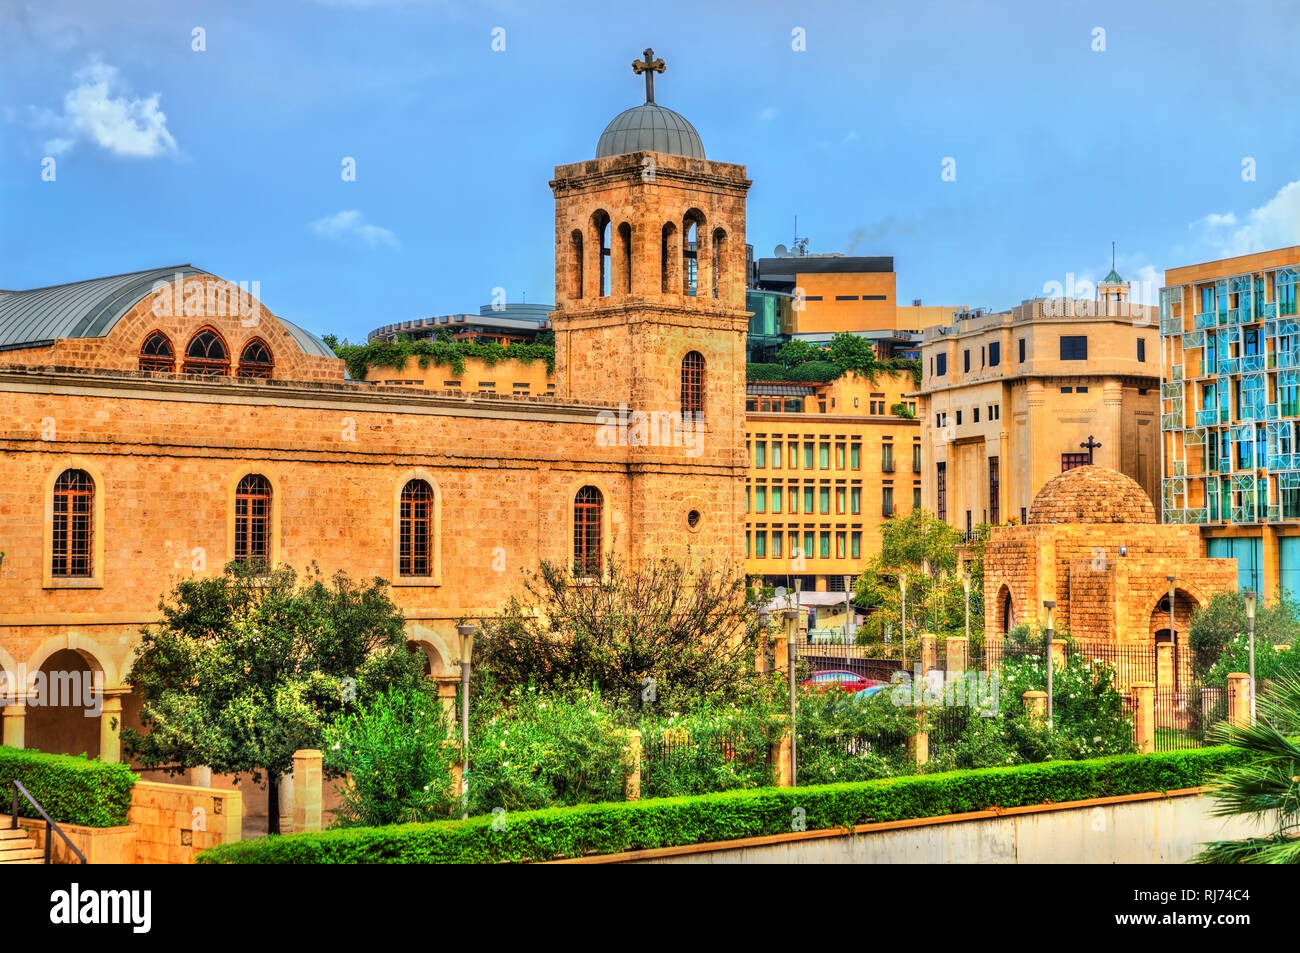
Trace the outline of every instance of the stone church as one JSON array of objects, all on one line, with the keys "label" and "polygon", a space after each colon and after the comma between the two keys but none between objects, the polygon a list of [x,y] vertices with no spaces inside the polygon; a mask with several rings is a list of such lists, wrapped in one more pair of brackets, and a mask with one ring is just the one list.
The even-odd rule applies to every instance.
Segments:
[{"label": "stone church", "polygon": [[[647,102],[618,115],[599,138],[594,158],[554,168],[556,388],[555,397],[453,396],[350,380],[330,349],[240,288],[194,266],[179,265],[0,294],[0,663],[6,680],[3,743],[118,760],[120,722],[135,723],[138,705],[125,686],[140,628],[156,620],[159,600],[182,577],[220,574],[227,561],[253,559],[386,579],[407,619],[411,644],[425,653],[435,676],[454,666],[456,620],[492,615],[518,587],[521,572],[546,558],[595,576],[610,562],[666,556],[743,570],[746,461],[744,435],[746,169],[709,159],[691,123],[653,101],[653,76],[663,65],[648,56],[636,71],[646,73]],[[102,678],[107,693],[99,718],[26,692],[32,676],[43,670]],[[602,430],[620,407],[702,427],[689,449],[680,440],[610,441]]]}]

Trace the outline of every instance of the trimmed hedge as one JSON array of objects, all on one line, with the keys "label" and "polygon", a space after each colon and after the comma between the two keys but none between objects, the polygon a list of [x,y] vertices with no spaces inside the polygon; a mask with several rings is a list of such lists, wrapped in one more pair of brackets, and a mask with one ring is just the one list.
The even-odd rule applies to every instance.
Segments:
[{"label": "trimmed hedge", "polygon": [[[12,781],[18,780],[56,822],[94,827],[125,826],[131,801],[131,790],[137,778],[127,765],[94,761],[81,757],[52,754],[0,746],[0,811],[7,814],[12,808]],[[40,817],[28,801],[19,796],[19,814],[23,817]]]},{"label": "trimmed hedge", "polygon": [[1222,747],[1156,754],[1118,756],[1074,762],[1055,762],[809,787],[733,791],[694,797],[587,805],[506,815],[500,830],[493,830],[493,815],[466,820],[328,831],[237,842],[208,849],[197,856],[199,863],[318,864],[371,863],[482,863],[536,861],[789,833],[795,808],[803,809],[808,830],[962,813],[985,809],[1071,801],[1199,786],[1244,756],[1236,748]]}]

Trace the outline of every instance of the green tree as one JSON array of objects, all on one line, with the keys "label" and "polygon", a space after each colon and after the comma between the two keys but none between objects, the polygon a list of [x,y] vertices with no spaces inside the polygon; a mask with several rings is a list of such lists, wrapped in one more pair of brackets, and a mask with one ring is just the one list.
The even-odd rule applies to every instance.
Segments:
[{"label": "green tree", "polygon": [[866,338],[846,332],[839,332],[832,337],[828,350],[830,360],[847,371],[854,372],[874,382],[878,374],[885,369],[877,355],[874,345]]},{"label": "green tree", "polygon": [[614,561],[603,579],[577,585],[567,567],[547,562],[525,579],[525,595],[510,601],[499,617],[486,621],[474,652],[480,670],[506,691],[533,686],[540,690],[568,690],[574,687],[597,688],[605,699],[618,708],[639,708],[644,699],[685,710],[696,700],[733,697],[746,673],[752,672],[757,639],[756,606],[746,597],[745,578],[704,565],[691,569],[665,558],[630,568]]},{"label": "green tree", "polygon": [[1267,836],[1209,843],[1193,860],[1208,864],[1300,864],[1300,747],[1293,739],[1300,735],[1300,678],[1288,674],[1277,679],[1269,691],[1261,694],[1257,703],[1258,723],[1250,726],[1234,726],[1223,722],[1216,730],[1219,739],[1247,753],[1246,762],[1226,769],[1215,781],[1209,796],[1214,800],[1213,816],[1250,818],[1273,829]]},{"label": "green tree", "polygon": [[377,695],[372,702],[360,704],[355,712],[346,712],[324,731],[324,765],[348,779],[336,788],[341,796],[336,826],[371,826],[429,821],[448,818],[458,802],[451,769],[456,757],[448,718],[439,700],[428,692],[393,689]]},{"label": "green tree", "polygon": [[[1240,592],[1221,592],[1213,594],[1207,606],[1193,611],[1189,632],[1189,643],[1192,650],[1194,672],[1202,680],[1212,677],[1212,671],[1233,645],[1238,645],[1233,661],[1242,660],[1248,629],[1244,597]],[[1293,645],[1300,630],[1296,604],[1289,599],[1277,598],[1268,606],[1257,603],[1255,626],[1257,650],[1260,645]],[[1257,667],[1257,678],[1267,677]]]},{"label": "green tree", "polygon": [[822,361],[826,359],[825,353],[821,347],[800,339],[791,339],[781,346],[776,355],[777,362],[788,367],[793,367],[807,362]]},{"label": "green tree", "polygon": [[300,582],[293,568],[231,563],[218,578],[182,580],[161,602],[162,622],[144,629],[127,682],[142,696],[141,720],[146,731],[124,730],[126,748],[144,767],[162,767],[172,773],[204,764],[221,773],[250,774],[256,784],[267,776],[269,833],[279,833],[278,778],[291,769],[294,750],[320,747],[326,727],[358,700],[373,698],[390,685],[420,691],[426,684],[418,658],[406,650],[403,613],[390,601],[383,579],[362,587],[340,572],[327,582],[315,574]]}]

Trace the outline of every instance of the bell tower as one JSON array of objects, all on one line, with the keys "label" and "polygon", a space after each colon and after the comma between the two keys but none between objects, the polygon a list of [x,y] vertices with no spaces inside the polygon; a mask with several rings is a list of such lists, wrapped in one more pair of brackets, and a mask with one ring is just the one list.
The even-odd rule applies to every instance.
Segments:
[{"label": "bell tower", "polygon": [[557,167],[551,184],[556,204],[556,309],[552,314],[556,343],[556,396],[621,406],[613,459],[626,460],[630,482],[630,546],[634,558],[704,556],[743,572],[744,493],[746,470],[744,415],[746,336],[749,315],[745,308],[745,198],[750,184],[744,166],[707,160],[698,132],[684,117],[654,102],[654,76],[666,68],[648,49],[632,70],[645,76],[647,101],[616,116],[599,139],[595,159]]}]

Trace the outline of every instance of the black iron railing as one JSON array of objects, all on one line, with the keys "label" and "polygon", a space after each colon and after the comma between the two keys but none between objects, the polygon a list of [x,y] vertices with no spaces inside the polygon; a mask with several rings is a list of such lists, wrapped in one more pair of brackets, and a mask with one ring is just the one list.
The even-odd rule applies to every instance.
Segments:
[{"label": "black iron railing", "polygon": [[43,807],[20,782],[14,779],[11,783],[13,791],[10,829],[18,829],[19,799],[20,794],[36,811],[45,822],[46,826],[44,844],[44,864],[52,864],[52,832],[57,833],[82,864],[88,862],[82,853],[48,814]]}]

